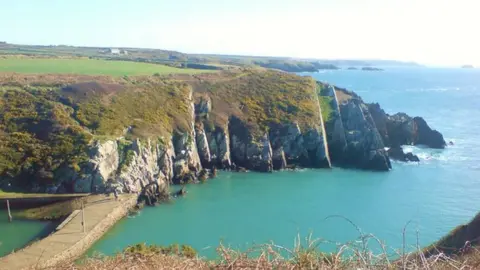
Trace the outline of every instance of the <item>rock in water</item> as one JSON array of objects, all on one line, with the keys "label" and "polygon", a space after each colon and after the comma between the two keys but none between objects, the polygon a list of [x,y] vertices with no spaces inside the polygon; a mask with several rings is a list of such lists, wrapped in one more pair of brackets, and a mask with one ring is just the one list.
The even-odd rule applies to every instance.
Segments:
[{"label": "rock in water", "polygon": [[445,148],[446,144],[442,134],[436,130],[432,130],[428,125],[425,120],[421,117],[412,118],[416,128],[416,132],[414,135],[414,143],[417,144],[425,145],[432,148],[441,148],[439,149]]},{"label": "rock in water", "polygon": [[386,146],[411,145],[424,145],[433,148],[437,148],[441,149],[445,147],[446,143],[441,133],[435,130],[432,130],[422,117],[415,117],[413,118],[404,113],[399,113],[392,115],[386,114],[379,104],[375,103],[371,104],[368,104],[368,108],[371,114],[377,128]]},{"label": "rock in water", "polygon": [[417,162],[421,161],[417,158],[419,157],[410,152],[406,153],[405,154],[401,146],[397,146],[395,147],[391,147],[388,151],[388,153],[389,157],[395,160],[397,160],[406,162],[408,161]]}]

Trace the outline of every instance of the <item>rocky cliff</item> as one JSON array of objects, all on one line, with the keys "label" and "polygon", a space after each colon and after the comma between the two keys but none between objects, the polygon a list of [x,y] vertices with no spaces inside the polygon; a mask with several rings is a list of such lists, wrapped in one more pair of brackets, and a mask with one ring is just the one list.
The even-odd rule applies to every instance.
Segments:
[{"label": "rocky cliff", "polygon": [[[156,192],[166,189],[170,183],[178,184],[196,181],[207,174],[209,169],[248,170],[266,172],[295,167],[318,168],[330,168],[333,164],[337,166],[382,171],[391,169],[390,159],[385,147],[399,146],[405,144],[422,144],[440,149],[445,146],[442,135],[429,127],[423,119],[402,114],[388,115],[376,104],[367,104],[355,93],[305,77],[265,70],[245,70],[241,72],[176,78],[142,77],[129,80],[99,77],[40,78],[33,76],[3,82],[4,91],[0,100],[0,133],[1,139],[0,166],[1,184],[14,183],[36,189],[53,185],[60,192],[89,192],[115,188],[127,192],[141,193],[147,186]],[[26,149],[19,155],[14,149]],[[31,86],[41,84],[43,88],[36,89]]]}]

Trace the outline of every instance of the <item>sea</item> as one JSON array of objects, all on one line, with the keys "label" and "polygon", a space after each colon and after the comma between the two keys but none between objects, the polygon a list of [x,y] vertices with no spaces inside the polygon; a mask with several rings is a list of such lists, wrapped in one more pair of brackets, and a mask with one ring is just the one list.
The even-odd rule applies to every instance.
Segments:
[{"label": "sea", "polygon": [[[393,169],[388,172],[371,172],[349,169],[305,169],[298,171],[285,171],[270,173],[246,173],[220,172],[217,178],[201,184],[187,186],[188,194],[167,204],[147,208],[122,220],[88,251],[89,255],[99,253],[110,255],[119,252],[129,245],[140,243],[163,245],[176,244],[192,245],[202,256],[213,259],[217,256],[216,249],[220,244],[243,252],[259,244],[272,243],[291,249],[312,239],[318,240],[318,248],[324,251],[334,251],[345,243],[358,243],[363,236],[372,235],[381,241],[392,254],[403,248],[412,250],[424,247],[436,241],[458,225],[468,222],[480,209],[480,69],[408,67],[385,67],[385,71],[335,70],[300,74],[355,91],[367,102],[378,102],[387,113],[404,112],[412,116],[422,116],[431,127],[442,132],[447,142],[454,142],[444,150],[437,150],[407,145],[403,148],[419,156],[420,163],[393,162]],[[380,250],[378,242],[373,240],[368,243],[373,252]]]}]

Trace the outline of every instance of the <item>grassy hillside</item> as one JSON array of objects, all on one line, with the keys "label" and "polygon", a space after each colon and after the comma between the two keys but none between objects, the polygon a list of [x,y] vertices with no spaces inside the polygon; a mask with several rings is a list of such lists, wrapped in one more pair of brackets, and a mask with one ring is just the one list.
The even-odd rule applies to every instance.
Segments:
[{"label": "grassy hillside", "polygon": [[35,73],[43,74],[48,73],[71,74],[100,75],[110,75],[114,76],[135,75],[171,74],[181,73],[190,74],[208,72],[207,70],[191,69],[183,69],[157,64],[143,63],[127,61],[115,61],[81,58],[68,59],[62,58],[37,58],[15,57],[0,58],[0,72]]},{"label": "grassy hillside", "polygon": [[211,119],[215,124],[222,125],[227,121],[228,117],[233,115],[243,120],[253,132],[259,131],[259,135],[267,131],[269,127],[282,123],[289,122],[298,122],[301,127],[318,125],[319,113],[315,93],[316,82],[310,77],[302,77],[283,72],[277,72],[269,70],[247,70],[226,80],[208,80],[204,81],[200,84],[194,85],[198,95],[208,95],[212,101],[213,114]]},{"label": "grassy hillside", "polygon": [[297,122],[302,127],[319,126],[319,115],[315,81],[311,78],[301,77],[291,74],[262,69],[245,69],[228,72],[227,71],[194,75],[185,74],[117,77],[112,76],[66,75],[27,75],[0,73],[0,189],[2,180],[13,181],[22,186],[27,186],[32,183],[47,185],[55,182],[56,176],[63,168],[68,167],[78,171],[87,158],[89,145],[96,139],[126,137],[126,139],[141,138],[155,139],[172,135],[176,131],[184,132],[192,128],[191,103],[189,97],[192,92],[196,95],[208,95],[212,101],[211,126],[224,124],[230,116],[235,116],[242,120],[253,135],[262,135],[272,126],[287,122]]}]

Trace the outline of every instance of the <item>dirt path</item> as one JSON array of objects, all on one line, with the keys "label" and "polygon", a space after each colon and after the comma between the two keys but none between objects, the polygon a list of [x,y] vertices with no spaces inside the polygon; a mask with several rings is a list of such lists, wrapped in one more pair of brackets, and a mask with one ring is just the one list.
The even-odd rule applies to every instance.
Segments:
[{"label": "dirt path", "polygon": [[49,267],[58,263],[71,260],[81,255],[97,240],[120,219],[125,216],[128,212],[137,203],[136,195],[128,194],[120,195],[119,200],[114,200],[113,196],[107,197],[100,195],[90,196],[84,210],[86,229],[86,233],[83,232],[82,221],[82,213],[77,214],[74,218],[58,231],[54,232],[49,236],[28,246],[23,249],[2,258],[0,258],[0,269],[16,269]]}]

